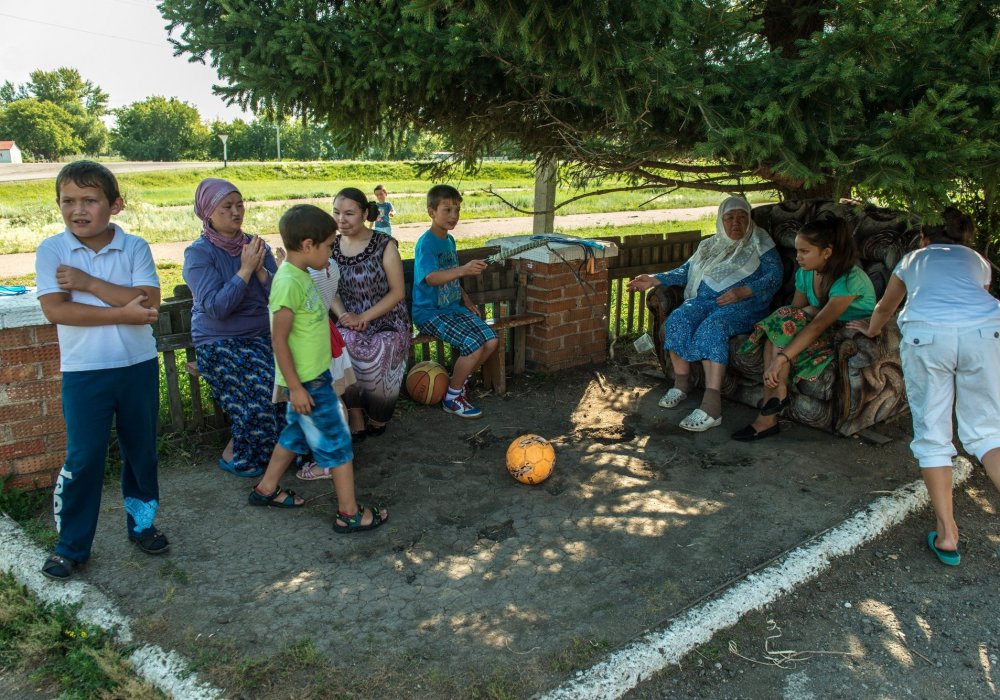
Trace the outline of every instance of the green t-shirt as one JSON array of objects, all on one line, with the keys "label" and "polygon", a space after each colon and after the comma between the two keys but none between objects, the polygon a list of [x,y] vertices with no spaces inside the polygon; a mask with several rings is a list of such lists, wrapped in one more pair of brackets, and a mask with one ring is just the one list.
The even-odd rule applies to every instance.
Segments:
[{"label": "green t-shirt", "polygon": [[[330,329],[326,310],[321,296],[310,275],[287,261],[280,266],[273,279],[268,303],[273,322],[273,314],[284,307],[290,309],[294,315],[288,341],[293,357],[295,369],[300,381],[304,383],[313,380],[329,368],[331,357]],[[276,362],[276,380],[279,385],[288,387]]]},{"label": "green t-shirt", "polygon": [[[834,282],[829,291],[829,298],[844,296],[852,296],[856,297],[838,319],[845,322],[870,317],[876,304],[875,290],[870,278],[859,267],[855,266]],[[820,308],[822,306],[814,294],[813,271],[805,271],[800,268],[796,270],[795,284],[796,290],[805,294],[810,305]]]}]

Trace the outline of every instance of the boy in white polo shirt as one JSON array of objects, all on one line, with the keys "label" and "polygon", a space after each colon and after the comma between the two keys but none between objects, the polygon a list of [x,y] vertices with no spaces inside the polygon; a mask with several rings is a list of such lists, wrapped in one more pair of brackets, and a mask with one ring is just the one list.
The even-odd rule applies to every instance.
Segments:
[{"label": "boy in white polo shirt", "polygon": [[166,553],[170,543],[153,525],[158,503],[156,435],[159,406],[158,353],[150,324],[157,322],[160,299],[159,281],[148,243],[109,222],[124,207],[115,176],[105,167],[92,161],[77,161],[64,167],[56,178],[57,199],[67,230],[42,242],[36,252],[36,280],[39,303],[46,318],[57,327],[61,359],[63,412],[67,433],[67,457],[55,486],[53,504],[59,539],[53,555],[43,564],[42,573],[52,579],[66,579],[89,558],[98,518],[110,430],[114,419],[122,458],[121,478],[129,539],[147,554]]}]

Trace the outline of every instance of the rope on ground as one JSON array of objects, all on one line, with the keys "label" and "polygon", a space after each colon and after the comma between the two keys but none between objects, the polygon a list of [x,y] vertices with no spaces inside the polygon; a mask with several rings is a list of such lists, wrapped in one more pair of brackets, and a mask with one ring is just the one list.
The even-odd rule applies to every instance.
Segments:
[{"label": "rope on ground", "polygon": [[859,652],[812,650],[799,651],[795,650],[774,650],[770,648],[771,640],[780,638],[782,634],[779,625],[772,619],[767,619],[768,632],[774,632],[764,639],[764,661],[741,654],[736,641],[731,639],[728,645],[730,653],[744,660],[758,665],[773,666],[786,670],[794,668],[796,664],[809,660],[813,655],[829,655],[853,657],[860,656]]}]

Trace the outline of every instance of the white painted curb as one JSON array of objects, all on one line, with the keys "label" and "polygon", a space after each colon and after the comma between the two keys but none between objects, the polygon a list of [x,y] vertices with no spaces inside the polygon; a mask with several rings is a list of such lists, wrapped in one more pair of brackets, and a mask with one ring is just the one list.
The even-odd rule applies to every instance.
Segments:
[{"label": "white painted curb", "polygon": [[[48,555],[27,538],[17,523],[5,515],[0,514],[0,570],[8,572],[42,601],[52,604],[79,605],[78,618],[82,621],[111,631],[120,642],[127,644],[133,641],[129,618],[120,612],[107,597],[93,586],[79,579],[62,582],[51,582],[40,573],[40,565]],[[151,645],[143,645],[128,658],[140,676],[170,697],[180,700],[221,700],[224,696],[221,691],[199,681],[189,668],[189,664],[179,655]]]},{"label": "white painted curb", "polygon": [[[823,572],[835,558],[847,555],[928,504],[929,497],[922,481],[915,481],[874,502],[813,542],[789,553],[784,559],[747,577],[718,596],[686,612],[663,630],[651,632],[611,654],[593,667],[578,673],[562,686],[540,696],[540,700],[601,700],[618,698],[655,673],[678,661],[694,648],[709,641],[717,632],[732,626],[745,614],[763,607]],[[962,483],[971,475],[972,464],[960,456],[953,461],[954,486]]]}]

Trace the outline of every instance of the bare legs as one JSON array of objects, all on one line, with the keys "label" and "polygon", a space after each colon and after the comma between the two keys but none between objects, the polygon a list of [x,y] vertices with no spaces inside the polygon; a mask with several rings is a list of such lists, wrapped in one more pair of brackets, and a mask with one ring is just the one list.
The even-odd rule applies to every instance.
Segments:
[{"label": "bare legs", "polygon": [[[937,540],[935,546],[942,551],[953,551],[958,548],[959,534],[953,511],[952,466],[922,468],[921,472],[935,512],[937,523]],[[1000,492],[1000,447],[986,453],[981,460],[986,472],[996,488]]]},{"label": "bare legs", "polygon": [[[780,369],[778,385],[774,388],[770,388],[765,385],[763,392],[763,403],[767,403],[768,399],[775,398],[784,401],[788,392],[788,379],[791,367],[790,363],[783,362]],[[751,425],[758,432],[774,427],[778,422],[778,415],[765,416],[758,414]],[[763,351],[764,367],[766,368],[774,362],[782,348],[775,346],[770,340],[766,340]]]},{"label": "bare legs", "polygon": [[459,357],[455,364],[449,386],[452,390],[461,390],[469,376],[495,352],[498,346],[498,340],[494,338],[485,343],[473,353]]}]

